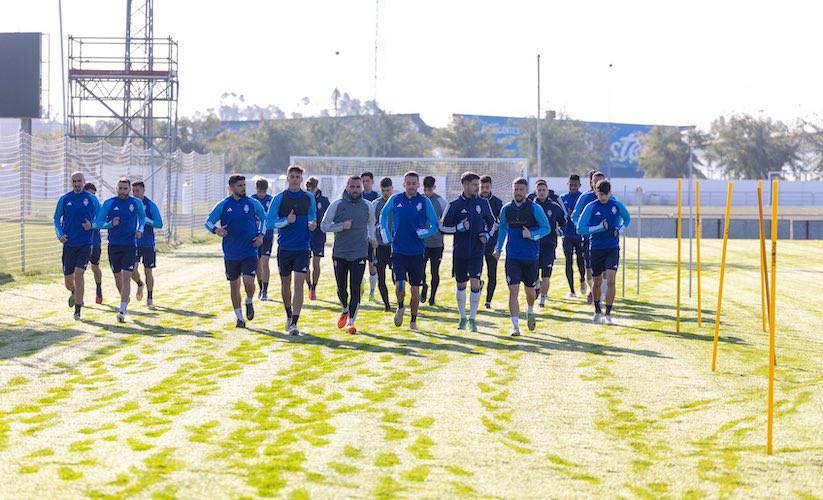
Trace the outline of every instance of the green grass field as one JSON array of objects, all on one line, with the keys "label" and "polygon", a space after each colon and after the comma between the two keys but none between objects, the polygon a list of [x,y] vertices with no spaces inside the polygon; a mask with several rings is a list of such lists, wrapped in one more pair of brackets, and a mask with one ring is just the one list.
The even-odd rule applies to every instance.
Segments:
[{"label": "green grass field", "polygon": [[717,373],[709,371],[721,242],[704,242],[703,327],[696,325],[696,293],[687,298],[688,274],[683,272],[683,324],[675,332],[675,241],[644,239],[641,296],[635,294],[634,242],[629,240],[627,295],[615,305],[616,327],[591,324],[591,308],[581,300],[568,300],[560,257],[548,307],[540,311],[537,332],[515,339],[508,336],[507,292],[498,288],[493,309],[480,314],[481,333],[456,332],[452,279],[443,279],[438,298],[443,307],[421,310],[418,333],[393,327],[390,315],[369,304],[360,313],[358,336],[345,336],[334,325],[338,310],[330,263],[326,260],[318,301],[307,302],[300,320],[306,336],[292,339],[283,333],[284,316],[280,302],[259,303],[249,330],[235,330],[218,244],[190,245],[160,256],[154,312],[133,302],[128,324],[115,324],[113,281],[105,275],[106,305],[86,308],[83,322],[73,322],[59,275],[24,279],[0,289],[0,498],[129,496],[150,497],[380,497],[384,496],[577,497],[820,497],[823,493],[823,382],[820,293],[823,276],[823,245],[819,242],[779,242],[775,455],[766,456],[767,335],[761,331],[757,241],[730,240]]}]

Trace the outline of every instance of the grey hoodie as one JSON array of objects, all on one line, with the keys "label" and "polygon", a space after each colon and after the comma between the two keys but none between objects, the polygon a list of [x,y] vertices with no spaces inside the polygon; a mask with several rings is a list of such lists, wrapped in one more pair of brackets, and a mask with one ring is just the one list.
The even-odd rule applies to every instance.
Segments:
[{"label": "grey hoodie", "polygon": [[[323,218],[321,225],[321,231],[336,233],[333,245],[332,256],[352,261],[367,258],[368,254],[368,246],[374,238],[375,216],[372,204],[361,197],[353,199],[345,190],[340,198],[332,202]],[[347,229],[342,228],[346,220],[351,220],[351,227]]]}]

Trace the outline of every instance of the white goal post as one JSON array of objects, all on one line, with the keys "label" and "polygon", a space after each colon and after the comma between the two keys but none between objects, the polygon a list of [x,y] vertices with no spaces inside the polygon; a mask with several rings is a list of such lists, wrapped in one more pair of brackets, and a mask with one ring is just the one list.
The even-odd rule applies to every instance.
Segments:
[{"label": "white goal post", "polygon": [[422,177],[429,175],[435,177],[437,192],[447,200],[455,199],[462,191],[460,176],[467,171],[473,171],[481,176],[488,175],[492,177],[495,195],[508,202],[511,198],[511,185],[516,178],[526,176],[528,162],[527,158],[433,158],[370,157],[290,156],[290,164],[300,166],[305,170],[304,179],[315,175],[320,181],[320,189],[331,198],[339,196],[343,191],[347,177],[369,171],[374,174],[375,183],[374,190],[379,192],[379,181],[384,177],[391,177],[395,191],[401,190],[403,174],[411,170],[416,171],[421,177],[421,193],[422,191]]}]

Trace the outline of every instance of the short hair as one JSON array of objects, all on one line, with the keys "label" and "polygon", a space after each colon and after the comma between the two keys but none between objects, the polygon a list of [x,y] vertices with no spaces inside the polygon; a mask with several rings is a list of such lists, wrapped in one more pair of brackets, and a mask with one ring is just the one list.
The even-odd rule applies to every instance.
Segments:
[{"label": "short hair", "polygon": [[357,180],[362,182],[362,176],[358,175],[352,175],[347,178],[347,185],[350,181]]},{"label": "short hair", "polygon": [[358,176],[362,179],[363,178],[369,178],[373,180],[374,178],[374,176],[372,172],[368,171],[364,171]]},{"label": "short hair", "polygon": [[513,181],[513,185],[517,185],[520,184],[525,185],[528,189],[528,186],[529,184],[527,179],[523,177],[518,177]]},{"label": "short hair", "polygon": [[261,190],[267,190],[269,185],[269,183],[267,179],[263,177],[259,177],[256,181],[255,183],[256,189]]},{"label": "short hair", "polygon": [[538,186],[543,185],[547,187],[548,188],[547,182],[543,179],[539,179],[540,180],[536,181],[536,184],[534,185]]},{"label": "short hair", "polygon": [[471,182],[475,180],[479,180],[480,176],[474,172],[470,171],[465,171],[461,176],[461,183]]},{"label": "short hair", "polygon": [[594,171],[594,172],[591,177],[593,179],[594,177],[601,176],[605,177],[605,174],[601,171]]},{"label": "short hair", "polygon": [[84,186],[84,190],[88,191],[89,190],[97,191],[96,185],[95,184],[91,182],[87,182]]},{"label": "short hair", "polygon": [[142,180],[139,180],[132,182],[132,188],[139,186],[145,189],[145,185],[143,181]]},{"label": "short hair", "polygon": [[597,171],[596,169],[592,169],[588,171],[587,174],[589,181],[591,181],[594,175]]},{"label": "short hair", "polygon": [[435,184],[435,178],[432,176],[425,176],[423,180],[423,186],[426,187],[433,187]]},{"label": "short hair", "polygon": [[232,187],[234,187],[238,181],[245,181],[245,176],[238,174],[233,174],[229,177],[228,181],[228,185]]},{"label": "short hair", "polygon": [[297,165],[292,165],[288,167],[287,171],[287,175],[293,173],[291,172],[295,172],[299,173],[302,177],[303,172],[304,174],[304,169],[301,167]]},{"label": "short hair", "polygon": [[492,177],[489,175],[483,175],[480,179],[481,183],[492,183]]},{"label": "short hair", "polygon": [[604,180],[599,181],[596,185],[595,189],[600,193],[605,194],[609,194],[611,191],[611,186],[610,182],[604,179]]},{"label": "short hair", "polygon": [[575,181],[580,182],[580,176],[577,174],[571,174],[568,180],[571,181]]},{"label": "short hair", "polygon": [[316,188],[319,184],[319,180],[316,176],[312,176],[308,178],[306,182],[306,186],[312,189]]},{"label": "short hair", "polygon": [[380,187],[391,187],[393,186],[392,179],[389,177],[385,177],[380,180]]},{"label": "short hair", "polygon": [[414,177],[419,179],[419,174],[415,171],[407,171],[403,176],[404,180],[407,177]]},{"label": "short hair", "polygon": [[79,175],[84,178],[85,178],[83,172],[79,171],[75,171],[71,173],[70,178],[72,178],[75,176]]},{"label": "short hair", "polygon": [[122,183],[126,183],[130,185],[131,185],[131,182],[129,178],[125,177],[120,177],[118,180],[118,184]]}]

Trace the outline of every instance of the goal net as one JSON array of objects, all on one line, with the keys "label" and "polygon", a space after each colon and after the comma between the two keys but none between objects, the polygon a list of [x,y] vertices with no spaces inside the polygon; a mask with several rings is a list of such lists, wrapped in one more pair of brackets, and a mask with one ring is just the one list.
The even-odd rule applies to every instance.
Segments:
[{"label": "goal net", "polygon": [[526,158],[383,158],[348,157],[292,156],[289,163],[300,166],[305,170],[304,179],[314,175],[320,180],[320,189],[331,198],[339,196],[344,189],[347,177],[369,171],[373,173],[375,181],[374,190],[379,192],[379,182],[384,176],[392,179],[395,192],[402,189],[403,174],[411,170],[416,171],[421,177],[420,191],[422,192],[422,178],[430,175],[436,179],[437,192],[449,201],[457,197],[462,191],[460,176],[467,171],[473,171],[481,176],[488,175],[492,177],[495,195],[506,201],[511,200],[511,184],[518,177],[525,176],[528,163]]}]

